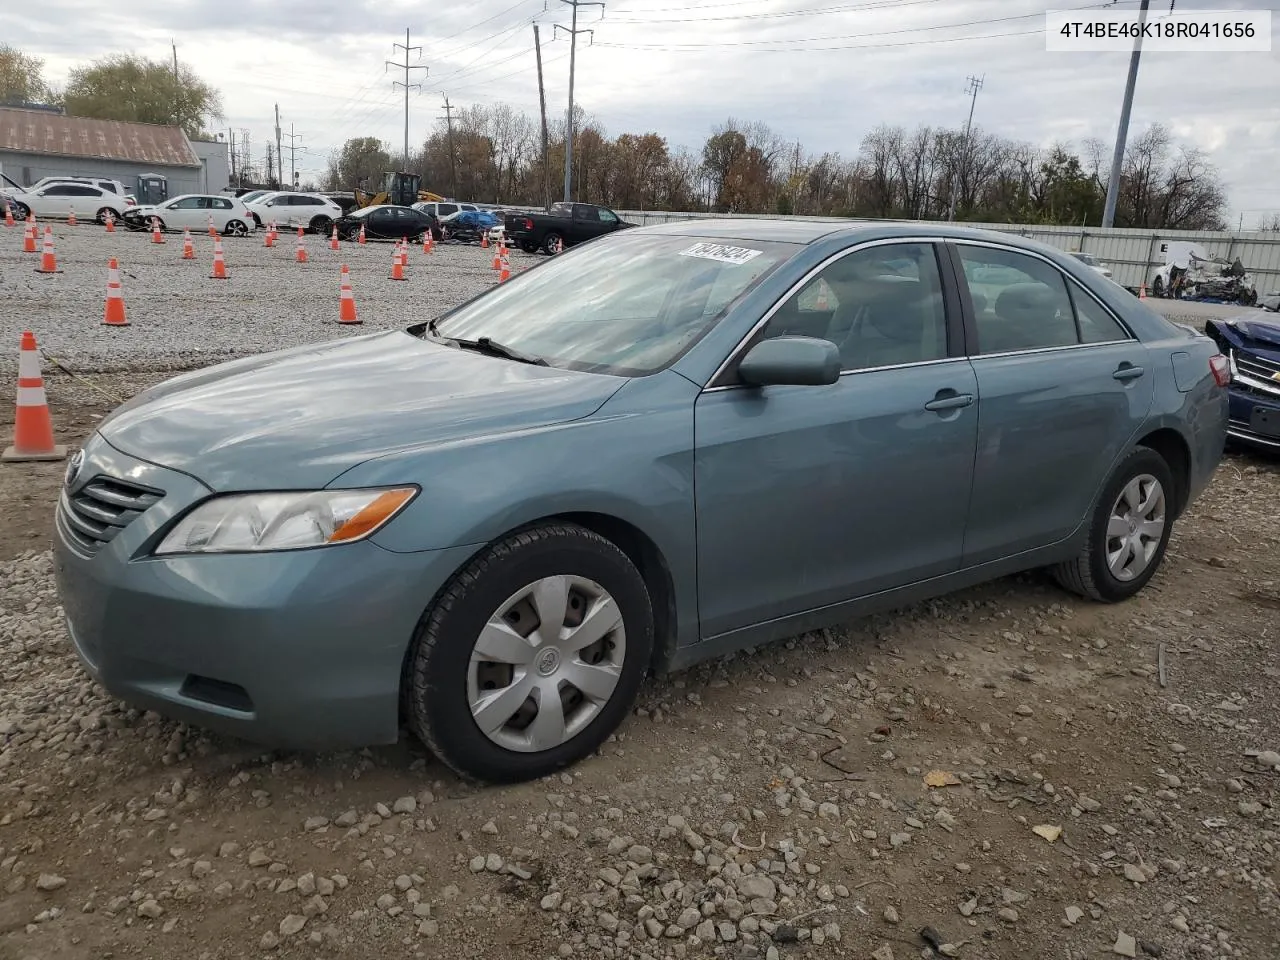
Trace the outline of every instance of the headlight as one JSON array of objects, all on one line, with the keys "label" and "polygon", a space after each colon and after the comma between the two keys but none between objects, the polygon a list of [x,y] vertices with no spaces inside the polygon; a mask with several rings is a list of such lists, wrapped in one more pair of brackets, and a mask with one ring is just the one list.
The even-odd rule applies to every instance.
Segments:
[{"label": "headlight", "polygon": [[419,491],[416,487],[222,495],[206,501],[183,518],[154,550],[155,555],[199,553],[283,551],[352,542],[369,536],[402,510]]}]

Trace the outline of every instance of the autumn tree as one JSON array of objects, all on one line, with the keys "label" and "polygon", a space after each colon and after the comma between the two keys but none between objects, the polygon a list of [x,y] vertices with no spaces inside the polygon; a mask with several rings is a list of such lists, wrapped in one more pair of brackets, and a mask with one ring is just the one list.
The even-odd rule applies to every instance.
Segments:
[{"label": "autumn tree", "polygon": [[148,59],[131,54],[113,54],[71,71],[64,97],[64,106],[69,115],[103,119],[179,126],[192,139],[210,139],[209,122],[223,120],[222,104],[219,92],[200,78],[190,67],[179,65],[176,75],[172,64]]},{"label": "autumn tree", "polygon": [[329,158],[324,184],[327,190],[350,190],[358,186],[372,192],[381,191],[386,172],[392,171],[392,160],[387,146],[376,137],[361,137],[347,140],[341,149]]},{"label": "autumn tree", "polygon": [[0,104],[48,104],[57,98],[43,79],[43,60],[23,53],[19,50],[6,44],[0,44]]}]

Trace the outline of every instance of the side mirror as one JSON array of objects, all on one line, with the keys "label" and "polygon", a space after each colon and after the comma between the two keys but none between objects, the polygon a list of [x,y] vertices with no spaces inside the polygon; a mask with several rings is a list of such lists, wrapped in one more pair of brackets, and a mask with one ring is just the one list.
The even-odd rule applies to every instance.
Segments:
[{"label": "side mirror", "polygon": [[838,381],[841,371],[841,362],[838,347],[833,343],[823,339],[795,336],[785,336],[763,340],[750,350],[739,363],[738,372],[742,379],[755,386],[784,385],[828,385]]}]

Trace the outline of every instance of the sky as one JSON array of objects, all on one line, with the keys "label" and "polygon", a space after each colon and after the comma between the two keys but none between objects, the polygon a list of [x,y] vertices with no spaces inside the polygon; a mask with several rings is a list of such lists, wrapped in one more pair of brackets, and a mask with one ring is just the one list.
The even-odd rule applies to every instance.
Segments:
[{"label": "sky", "polygon": [[[578,8],[578,34],[574,99],[610,133],[657,131],[672,145],[698,150],[713,127],[729,118],[760,122],[809,151],[855,155],[864,134],[879,124],[962,126],[972,103],[965,89],[970,75],[983,80],[974,105],[974,127],[1021,141],[1045,145],[1094,137],[1114,143],[1129,61],[1129,53],[1047,53],[1044,12],[1079,8],[1082,15],[1109,4],[1089,0],[698,0],[611,0]],[[445,96],[453,107],[506,102],[538,118],[539,102],[533,24],[539,24],[548,114],[563,117],[568,99],[571,7],[565,0],[470,0],[446,4],[406,0],[136,0],[105,9],[99,0],[45,0],[5,12],[5,41],[44,60],[46,81],[61,85],[69,70],[113,51],[160,58],[176,56],[222,92],[226,128],[249,131],[253,156],[260,166],[279,106],[287,176],[291,141],[302,180],[320,177],[331,152],[351,136],[377,136],[402,153],[405,121],[404,72],[386,63],[404,60],[407,28],[410,70],[409,136],[419,145],[444,115]],[[1131,139],[1153,122],[1165,123],[1180,141],[1204,148],[1223,176],[1229,197],[1229,221],[1246,229],[1280,209],[1280,13],[1273,12],[1271,52],[1143,52],[1130,125]],[[1183,0],[1179,9],[1280,11],[1278,0]],[[1152,16],[1167,12],[1173,0],[1151,0]],[[1116,9],[1137,10],[1138,0],[1119,0]]]}]

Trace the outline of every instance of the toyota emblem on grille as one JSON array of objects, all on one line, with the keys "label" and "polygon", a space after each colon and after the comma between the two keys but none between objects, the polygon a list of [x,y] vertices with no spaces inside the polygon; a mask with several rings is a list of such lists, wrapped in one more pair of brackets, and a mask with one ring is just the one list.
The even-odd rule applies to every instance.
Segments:
[{"label": "toyota emblem on grille", "polygon": [[76,451],[71,458],[67,466],[64,479],[65,484],[68,488],[73,484],[79,473],[83,463],[84,457],[83,451]]}]

